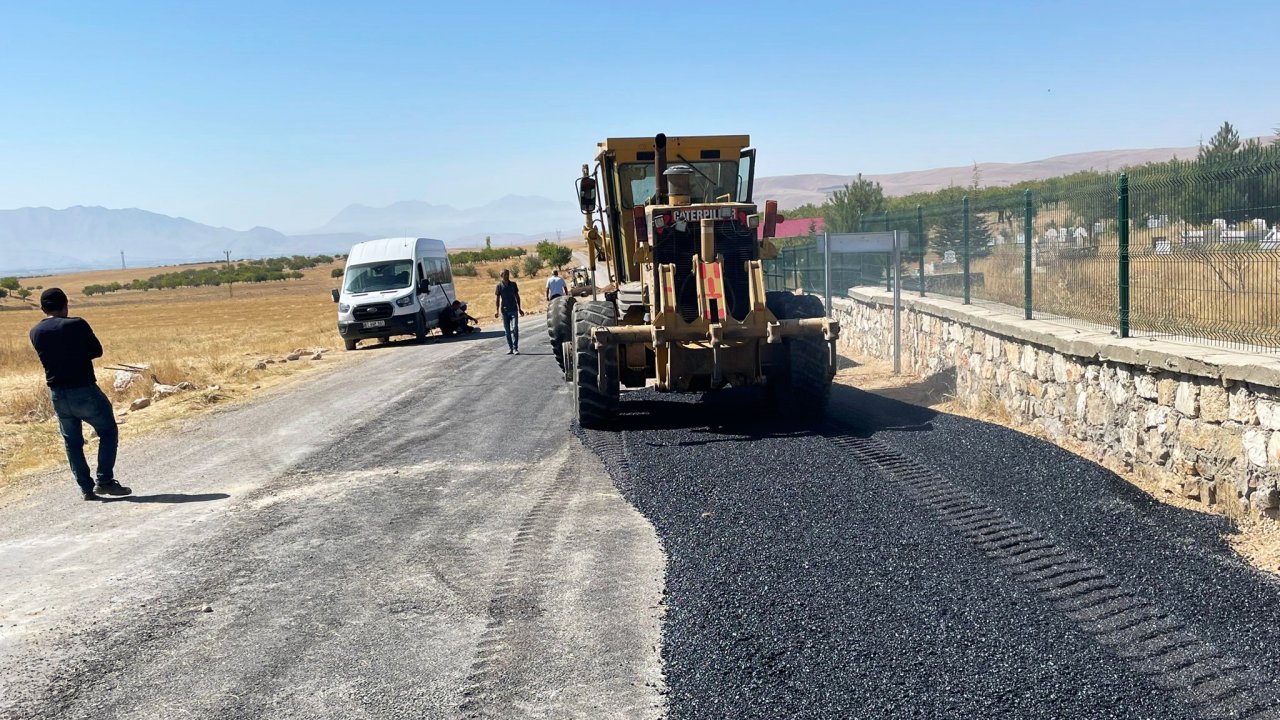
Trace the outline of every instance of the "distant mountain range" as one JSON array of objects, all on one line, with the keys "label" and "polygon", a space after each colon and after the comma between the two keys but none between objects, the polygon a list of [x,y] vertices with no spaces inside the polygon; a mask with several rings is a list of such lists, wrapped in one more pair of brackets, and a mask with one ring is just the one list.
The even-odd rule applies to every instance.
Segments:
[{"label": "distant mountain range", "polygon": [[[1192,146],[1159,148],[1098,151],[1070,154],[1022,163],[977,163],[978,180],[982,187],[1006,186],[1022,181],[1048,178],[1086,170],[1108,171],[1176,158],[1194,159],[1200,148]],[[806,174],[756,178],[753,195],[759,200],[776,199],[781,209],[788,209],[809,203],[819,205],[826,200],[830,192],[854,180],[856,175]],[[880,183],[886,196],[897,196],[955,186],[968,186],[973,181],[974,165],[968,165],[886,174],[864,174],[864,178]],[[1269,144],[1275,137],[1260,137],[1260,141]]]},{"label": "distant mountain range", "polygon": [[221,258],[228,249],[234,257],[292,254],[349,247],[353,236],[335,235],[287,236],[270,228],[258,227],[245,231],[216,227],[142,210],[76,206],[64,209],[36,208],[31,207],[0,211],[0,273],[87,269],[119,266],[123,252],[126,265],[141,267]]},{"label": "distant mountain range", "polygon": [[[582,220],[575,203],[541,197],[510,195],[479,207],[463,209],[420,201],[402,201],[383,207],[351,204],[310,234],[288,235],[261,226],[242,232],[136,209],[113,209],[79,206],[61,209],[27,207],[0,211],[0,274],[32,274],[119,266],[122,250],[126,265],[139,267],[221,259],[228,250],[233,259],[277,255],[345,252],[354,243],[368,238],[407,235],[441,238],[452,247],[476,247],[489,235],[495,245],[525,244],[560,234],[564,242],[577,239]],[[1197,155],[1197,147],[1086,152],[1023,163],[979,163],[977,169],[981,186],[997,186],[1091,169],[1104,170]],[[831,191],[853,180],[854,175],[812,174],[756,178],[755,198],[777,200],[784,211],[806,203],[821,204]],[[892,196],[971,183],[975,169],[972,165],[868,176]]]},{"label": "distant mountain range", "polygon": [[369,238],[407,235],[441,238],[454,247],[480,246],[487,235],[498,245],[522,244],[556,236],[558,229],[565,238],[577,238],[581,220],[576,204],[526,196],[508,196],[482,207],[459,210],[449,206],[407,200],[381,209],[352,204],[315,232],[290,236],[261,226],[243,232],[141,210],[78,206],[62,209],[28,207],[0,211],[0,274],[34,275],[52,272],[117,267],[122,259],[127,266],[144,267],[221,259],[228,250],[232,259],[284,255],[346,252],[352,244]]},{"label": "distant mountain range", "polygon": [[479,207],[462,209],[420,201],[401,201],[385,207],[373,207],[357,204],[348,206],[315,232],[321,234],[344,233],[359,233],[380,237],[412,235],[420,233],[456,244],[482,239],[487,235],[492,236],[496,244],[499,237],[522,237],[534,234],[554,236],[555,229],[576,236],[583,220],[576,203],[533,196],[509,195]]}]

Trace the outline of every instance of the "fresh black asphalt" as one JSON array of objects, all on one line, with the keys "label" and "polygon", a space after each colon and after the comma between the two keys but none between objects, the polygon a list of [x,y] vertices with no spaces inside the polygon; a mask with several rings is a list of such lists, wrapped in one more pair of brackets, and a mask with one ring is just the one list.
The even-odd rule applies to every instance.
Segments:
[{"label": "fresh black asphalt", "polygon": [[993,425],[927,411],[837,385],[827,423],[817,429],[782,426],[767,419],[758,395],[746,391],[694,396],[627,393],[618,424],[608,431],[580,431],[585,442],[600,453],[626,497],[654,524],[668,556],[663,650],[670,718],[1150,718],[1233,717],[1230,709],[1186,702],[1113,646],[1084,630],[1057,606],[904,493],[899,485],[839,449],[827,436],[849,428],[936,470],[951,483],[1090,562],[1183,623],[1190,632],[1239,665],[1250,691],[1263,705],[1276,699],[1277,657],[1280,586],[1235,558],[1221,539],[1225,521],[1159,504],[1096,465],[1038,440]]}]

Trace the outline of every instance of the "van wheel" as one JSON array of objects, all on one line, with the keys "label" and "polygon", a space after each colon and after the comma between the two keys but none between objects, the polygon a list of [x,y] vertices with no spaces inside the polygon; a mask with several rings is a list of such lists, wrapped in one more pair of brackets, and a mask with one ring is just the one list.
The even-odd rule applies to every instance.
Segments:
[{"label": "van wheel", "polygon": [[358,340],[352,339],[344,339],[344,345],[346,351],[352,351],[356,350]]},{"label": "van wheel", "polygon": [[418,343],[425,343],[428,331],[427,324],[427,319],[425,311],[419,309],[417,316],[417,322],[416,339]]},{"label": "van wheel", "polygon": [[379,337],[379,343],[384,344],[388,344],[390,341],[390,337],[388,336],[383,336]]}]

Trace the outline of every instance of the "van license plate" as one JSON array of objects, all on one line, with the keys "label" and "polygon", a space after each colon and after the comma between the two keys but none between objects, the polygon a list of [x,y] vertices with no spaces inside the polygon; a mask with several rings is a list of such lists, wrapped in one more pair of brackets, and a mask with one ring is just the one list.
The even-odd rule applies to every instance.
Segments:
[{"label": "van license plate", "polygon": [[376,320],[372,321],[367,321],[363,323],[363,328],[369,329],[381,327],[385,326],[385,320]]}]

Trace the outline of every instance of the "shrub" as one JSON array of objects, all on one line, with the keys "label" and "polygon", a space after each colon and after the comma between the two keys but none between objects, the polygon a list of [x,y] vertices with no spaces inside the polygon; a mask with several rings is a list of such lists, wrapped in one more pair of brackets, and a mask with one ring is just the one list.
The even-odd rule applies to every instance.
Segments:
[{"label": "shrub", "polygon": [[456,264],[452,268],[453,275],[457,276],[474,277],[478,275],[478,271],[474,265],[470,263]]},{"label": "shrub", "polygon": [[344,274],[344,268],[333,268],[331,271],[331,278],[341,278]]},{"label": "shrub", "polygon": [[535,255],[529,255],[524,257],[521,266],[524,274],[530,277],[536,277],[538,273],[544,266],[543,258]]},{"label": "shrub", "polygon": [[536,249],[537,254],[545,263],[558,269],[571,261],[572,257],[572,251],[569,247],[552,242],[548,240],[543,240],[537,244]]},{"label": "shrub", "polygon": [[500,271],[498,269],[490,267],[491,268],[486,268],[486,272],[490,278],[496,280],[500,279],[501,275]]},{"label": "shrub", "polygon": [[525,255],[526,251],[521,248],[488,248],[478,251],[461,251],[448,254],[452,264],[466,264],[478,262],[490,262],[506,260]]}]

